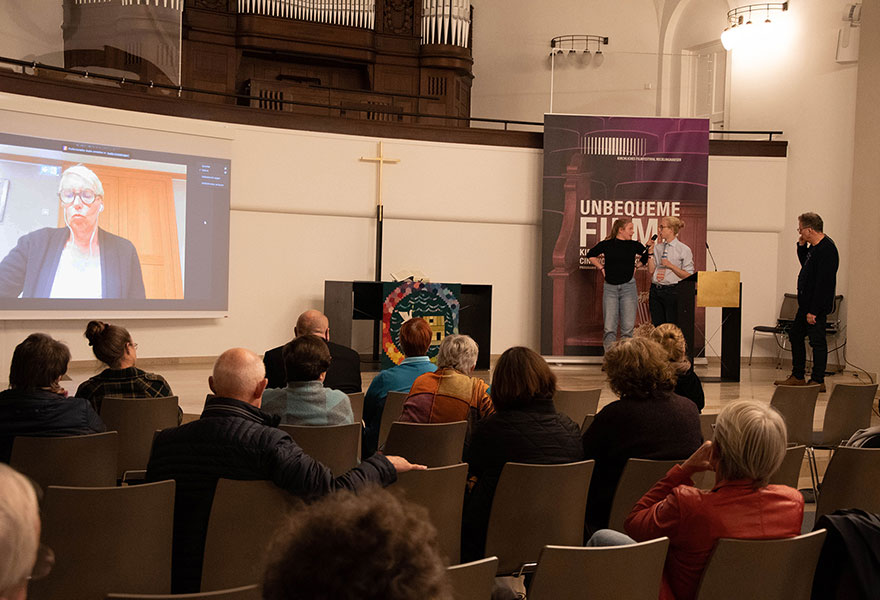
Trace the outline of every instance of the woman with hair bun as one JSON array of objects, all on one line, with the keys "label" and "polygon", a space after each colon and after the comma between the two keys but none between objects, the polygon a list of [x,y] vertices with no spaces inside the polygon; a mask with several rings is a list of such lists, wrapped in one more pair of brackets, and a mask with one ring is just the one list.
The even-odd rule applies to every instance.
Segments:
[{"label": "woman with hair bun", "polygon": [[676,286],[683,280],[695,272],[692,250],[678,239],[677,235],[685,224],[680,218],[673,216],[660,218],[658,234],[660,238],[648,260],[648,268],[652,276],[649,303],[652,323],[656,326],[666,323],[676,323],[678,314],[678,303]]},{"label": "woman with hair bun", "polygon": [[[671,323],[666,323],[650,330],[646,335],[661,345],[668,353],[670,362],[675,369],[677,377],[674,392],[679,395],[693,401],[701,413],[705,405],[705,396],[701,382],[694,370],[692,362],[688,358],[686,352],[686,342],[680,327]],[[645,324],[650,328],[650,324]]]},{"label": "woman with hair bun", "polygon": [[90,321],[84,333],[96,357],[109,367],[82,383],[77,390],[76,396],[88,399],[99,414],[103,398],[109,396],[133,398],[152,398],[173,396],[173,392],[165,379],[160,375],[146,372],[135,367],[137,359],[137,344],[133,342],[130,334],[125,328],[99,321]]}]

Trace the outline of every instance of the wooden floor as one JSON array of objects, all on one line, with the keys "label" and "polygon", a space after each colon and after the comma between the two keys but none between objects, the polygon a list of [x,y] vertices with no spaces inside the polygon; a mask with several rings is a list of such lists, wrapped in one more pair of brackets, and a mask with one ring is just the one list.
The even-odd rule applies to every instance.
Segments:
[{"label": "wooden floor", "polygon": [[[776,364],[765,359],[761,364],[755,363],[750,367],[743,362],[740,382],[703,383],[706,401],[704,413],[717,413],[726,404],[736,399],[747,398],[770,403],[774,388],[773,381],[786,378],[789,374],[789,369],[776,368]],[[209,392],[207,382],[212,366],[212,359],[177,361],[144,359],[137,364],[140,368],[162,374],[168,381],[173,391],[177,394],[184,413],[197,415],[201,412],[206,396]],[[599,387],[603,388],[599,408],[615,400],[599,364],[577,365],[562,365],[550,364],[558,379],[558,387],[562,389],[583,389]],[[836,383],[869,383],[867,375],[847,371],[825,378],[829,393],[820,394],[814,418],[814,429],[821,429],[830,391]],[[80,383],[102,369],[91,363],[72,364],[68,374],[71,380],[62,382],[72,396]],[[718,374],[718,365],[697,365],[696,372],[702,378]],[[809,488],[812,484],[806,459],[802,468],[799,484],[799,488]],[[817,451],[817,460],[820,472],[824,472],[828,459],[828,452]],[[377,371],[364,371],[362,375],[363,389],[366,390]],[[812,527],[810,511],[814,511],[815,504],[808,504],[805,519],[805,531]],[[478,371],[476,375],[490,382],[490,371]],[[880,419],[875,412],[872,419],[872,425],[880,425]]]}]

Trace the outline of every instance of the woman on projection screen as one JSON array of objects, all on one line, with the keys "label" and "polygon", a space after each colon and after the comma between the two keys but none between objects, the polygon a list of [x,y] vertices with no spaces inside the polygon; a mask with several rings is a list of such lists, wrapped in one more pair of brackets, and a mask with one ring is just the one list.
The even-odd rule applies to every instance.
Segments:
[{"label": "woman on projection screen", "polygon": [[0,297],[48,298],[106,298],[145,299],[145,292],[140,263],[136,249],[130,241],[98,228],[99,215],[104,211],[104,191],[102,183],[94,172],[81,164],[66,169],[60,179],[58,194],[66,227],[42,228],[22,236],[0,264]]},{"label": "woman on projection screen", "polygon": [[[603,295],[603,306],[604,324],[603,347],[606,352],[618,338],[617,334],[619,326],[621,338],[632,338],[635,323],[638,300],[638,292],[634,275],[636,259],[645,265],[654,242],[649,240],[647,247],[632,239],[634,234],[634,226],[631,218],[622,218],[614,221],[609,236],[590,249],[587,255],[591,263],[600,271],[604,278]],[[599,257],[604,256],[604,263]]]}]

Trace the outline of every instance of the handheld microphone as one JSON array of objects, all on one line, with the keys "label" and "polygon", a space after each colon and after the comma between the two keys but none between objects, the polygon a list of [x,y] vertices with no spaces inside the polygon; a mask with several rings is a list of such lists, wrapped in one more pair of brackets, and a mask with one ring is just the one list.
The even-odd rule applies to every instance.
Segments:
[{"label": "handheld microphone", "polygon": [[[647,258],[650,254],[651,250],[650,248],[646,247],[641,256],[642,256],[643,264],[647,262]],[[656,233],[651,237],[650,241],[655,241],[658,237]]]},{"label": "handheld microphone", "polygon": [[714,266],[714,270],[717,272],[718,271],[716,262],[709,246],[708,242],[706,242],[706,247]]}]

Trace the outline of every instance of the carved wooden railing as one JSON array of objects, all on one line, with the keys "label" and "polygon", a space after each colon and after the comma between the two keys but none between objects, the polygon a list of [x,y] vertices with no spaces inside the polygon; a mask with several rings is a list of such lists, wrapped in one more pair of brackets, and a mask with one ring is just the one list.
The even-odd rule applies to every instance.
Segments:
[{"label": "carved wooden railing", "polygon": [[294,84],[269,80],[249,79],[248,90],[251,97],[250,104],[252,108],[328,116],[339,116],[389,122],[415,122],[414,118],[401,114],[414,112],[418,106],[418,96],[387,94],[355,90],[342,90],[316,86]]}]

